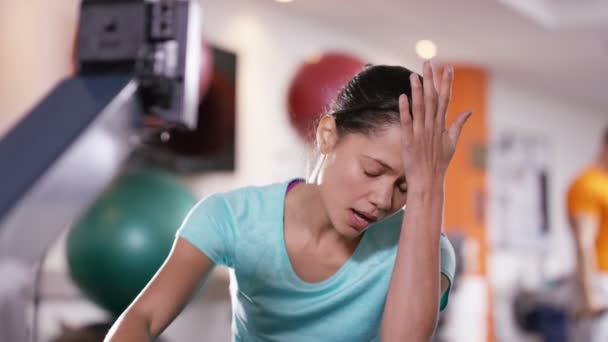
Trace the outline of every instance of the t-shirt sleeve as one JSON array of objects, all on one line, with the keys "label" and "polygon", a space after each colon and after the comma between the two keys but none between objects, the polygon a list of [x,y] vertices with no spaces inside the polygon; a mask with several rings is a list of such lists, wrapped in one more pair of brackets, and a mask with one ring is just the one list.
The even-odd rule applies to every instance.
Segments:
[{"label": "t-shirt sleeve", "polygon": [[235,229],[234,217],[231,212],[229,204],[222,194],[214,194],[198,202],[189,213],[182,224],[177,233],[179,237],[183,238],[192,244],[207,256],[217,265],[223,265],[229,267],[233,267],[234,253]]},{"label": "t-shirt sleeve", "polygon": [[584,214],[593,215],[598,215],[600,211],[600,206],[594,192],[594,186],[589,176],[584,176],[573,183],[568,192],[567,199],[568,215],[573,216]]},{"label": "t-shirt sleeve", "polygon": [[456,268],[456,259],[454,250],[452,245],[447,237],[443,234],[441,234],[440,242],[441,274],[446,276],[449,281],[449,286],[442,295],[440,301],[440,311],[444,310],[447,306],[450,292],[454,280],[454,276]]}]

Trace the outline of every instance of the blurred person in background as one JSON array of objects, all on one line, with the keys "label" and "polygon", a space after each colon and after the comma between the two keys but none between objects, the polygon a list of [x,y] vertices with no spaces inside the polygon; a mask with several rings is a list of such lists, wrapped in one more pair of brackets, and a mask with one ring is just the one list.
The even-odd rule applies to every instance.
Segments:
[{"label": "blurred person in background", "polygon": [[576,258],[578,299],[571,332],[574,341],[608,341],[608,193],[608,126],[604,133],[599,155],[596,161],[581,172],[574,180],[570,186],[567,196],[567,205],[569,221],[575,242]]}]

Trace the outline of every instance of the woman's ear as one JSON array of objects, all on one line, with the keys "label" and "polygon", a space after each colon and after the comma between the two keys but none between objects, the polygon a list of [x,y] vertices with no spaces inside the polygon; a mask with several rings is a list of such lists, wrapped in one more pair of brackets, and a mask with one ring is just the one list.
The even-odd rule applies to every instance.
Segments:
[{"label": "woman's ear", "polygon": [[329,115],[324,115],[321,119],[317,127],[316,138],[318,147],[320,152],[324,155],[330,152],[336,145],[338,141],[338,135],[335,120],[333,116]]}]

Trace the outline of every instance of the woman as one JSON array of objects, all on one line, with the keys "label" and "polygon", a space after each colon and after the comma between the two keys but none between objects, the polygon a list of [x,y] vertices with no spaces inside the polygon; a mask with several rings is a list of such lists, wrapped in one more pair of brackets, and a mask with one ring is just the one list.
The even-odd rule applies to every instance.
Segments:
[{"label": "woman", "polygon": [[[428,61],[423,68],[423,83],[417,74],[397,66],[369,66],[354,77],[339,93],[330,112],[322,117],[317,128],[317,144],[321,157],[315,177],[307,182],[297,180],[261,187],[250,187],[210,196],[195,206],[181,227],[170,255],[155,277],[118,320],[108,335],[108,341],[146,341],[159,335],[184,307],[190,296],[216,263],[232,268],[233,333],[235,341],[374,341],[428,341],[434,330],[440,306],[445,306],[454,270],[454,257],[450,242],[441,234],[445,174],[461,130],[470,113],[461,114],[448,130],[444,125],[451,92],[453,69],[447,66],[439,79]],[[402,210],[407,200],[407,214]]]}]

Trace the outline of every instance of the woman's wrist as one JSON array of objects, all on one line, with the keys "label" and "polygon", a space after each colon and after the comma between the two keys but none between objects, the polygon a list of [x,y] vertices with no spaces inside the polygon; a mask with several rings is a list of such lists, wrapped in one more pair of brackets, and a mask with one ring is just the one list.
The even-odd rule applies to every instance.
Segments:
[{"label": "woman's wrist", "polygon": [[415,195],[424,196],[429,195],[443,194],[444,190],[445,180],[442,176],[434,179],[427,179],[409,182],[408,183],[408,195]]}]

